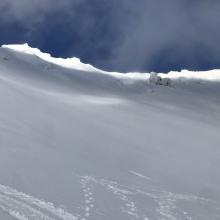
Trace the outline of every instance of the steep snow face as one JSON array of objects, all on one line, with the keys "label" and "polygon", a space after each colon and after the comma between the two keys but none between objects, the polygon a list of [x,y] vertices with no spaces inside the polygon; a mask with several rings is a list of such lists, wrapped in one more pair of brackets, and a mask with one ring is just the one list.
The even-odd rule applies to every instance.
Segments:
[{"label": "steep snow face", "polygon": [[122,219],[153,220],[157,219],[170,220],[218,220],[220,215],[220,146],[220,86],[218,70],[201,73],[184,72],[165,75],[159,74],[162,78],[170,77],[174,84],[170,86],[157,85],[149,82],[149,74],[131,73],[126,74],[103,72],[74,59],[72,61],[53,58],[25,45],[13,45],[0,48],[0,219],[9,220],[17,219],[44,220],[103,220]]}]

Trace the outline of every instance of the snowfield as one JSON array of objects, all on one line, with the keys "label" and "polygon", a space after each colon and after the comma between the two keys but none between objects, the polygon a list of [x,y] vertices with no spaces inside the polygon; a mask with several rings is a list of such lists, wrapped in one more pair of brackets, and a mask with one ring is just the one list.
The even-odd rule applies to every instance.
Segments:
[{"label": "snowfield", "polygon": [[0,220],[7,220],[137,220],[220,220],[220,69],[204,72],[190,72],[185,70],[179,73],[159,74],[160,80],[171,80],[171,84],[167,86],[162,83],[155,83],[149,79],[153,75],[137,73],[111,73],[97,69],[90,65],[81,63],[77,58],[66,59],[56,58],[25,45],[6,45],[0,48]]}]

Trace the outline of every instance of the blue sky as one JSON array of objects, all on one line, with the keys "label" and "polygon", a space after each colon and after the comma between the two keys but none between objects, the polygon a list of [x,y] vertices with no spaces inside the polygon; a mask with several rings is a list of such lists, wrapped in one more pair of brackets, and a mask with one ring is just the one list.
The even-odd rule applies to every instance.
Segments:
[{"label": "blue sky", "polygon": [[134,0],[65,0],[59,1],[53,0],[0,0],[0,44],[23,43],[28,42],[31,46],[40,48],[42,51],[51,53],[54,57],[78,57],[84,62],[92,64],[97,67],[102,69],[126,72],[129,71],[141,71],[145,72],[149,71],[166,72],[173,70],[187,69],[194,70],[205,70],[209,69],[220,68],[220,0],[214,0]]}]

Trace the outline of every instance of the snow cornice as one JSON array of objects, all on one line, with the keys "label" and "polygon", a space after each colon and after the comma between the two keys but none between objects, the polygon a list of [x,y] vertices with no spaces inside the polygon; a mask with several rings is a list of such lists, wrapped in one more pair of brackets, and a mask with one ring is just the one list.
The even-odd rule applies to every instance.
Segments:
[{"label": "snow cornice", "polygon": [[[36,56],[45,61],[66,68],[84,71],[91,72],[97,72],[113,76],[117,78],[128,78],[136,80],[140,80],[144,79],[149,78],[150,73],[141,73],[135,72],[127,73],[111,72],[103,71],[89,64],[85,64],[80,61],[80,59],[75,57],[71,58],[56,58],[52,57],[49,53],[44,53],[39,50],[40,49],[30,47],[27,43],[23,44],[19,44],[3,45],[1,47],[21,53],[32,55]],[[203,71],[193,71],[183,70],[179,72],[175,71],[172,71],[166,74],[162,73],[157,73],[162,77],[168,77],[172,79],[190,79],[201,80],[216,81],[220,81],[220,70],[216,69],[215,70]]]}]

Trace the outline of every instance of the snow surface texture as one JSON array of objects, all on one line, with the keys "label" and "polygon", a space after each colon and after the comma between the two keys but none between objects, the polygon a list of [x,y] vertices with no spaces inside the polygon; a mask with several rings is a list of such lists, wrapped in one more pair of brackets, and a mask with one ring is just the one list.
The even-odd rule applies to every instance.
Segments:
[{"label": "snow surface texture", "polygon": [[54,58],[26,45],[3,46],[0,50],[0,212],[0,219],[41,220],[116,220],[132,219],[153,220],[220,220],[220,71],[196,72],[183,71],[179,73],[159,74],[162,79],[169,78],[172,82],[170,86],[158,85],[150,81],[150,74],[132,73],[111,73],[99,70],[75,58],[69,59]]}]

